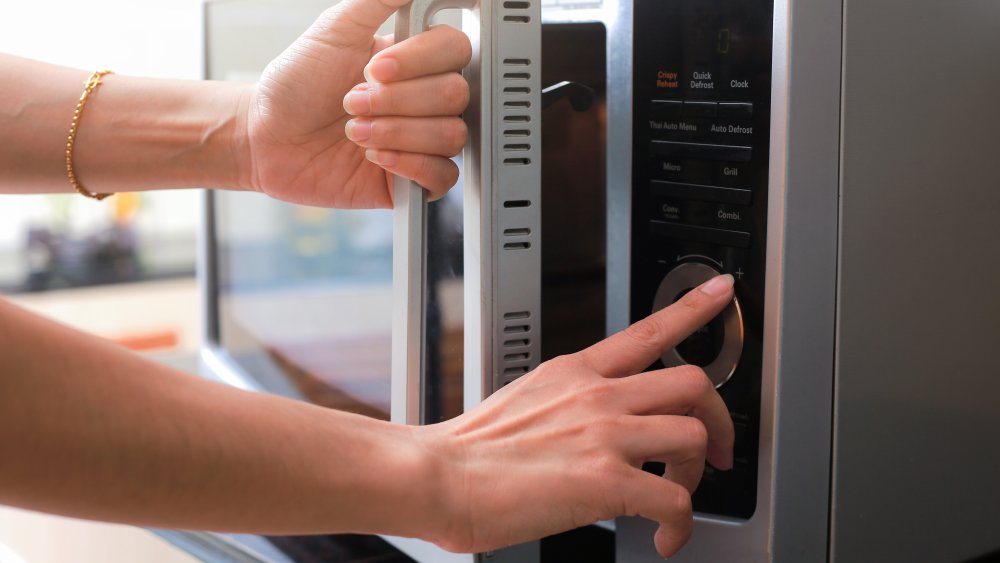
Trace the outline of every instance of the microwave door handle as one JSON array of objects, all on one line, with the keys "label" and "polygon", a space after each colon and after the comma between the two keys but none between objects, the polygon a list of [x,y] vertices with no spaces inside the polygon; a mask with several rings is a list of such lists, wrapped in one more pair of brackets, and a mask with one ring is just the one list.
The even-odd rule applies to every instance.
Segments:
[{"label": "microwave door handle", "polygon": [[[415,182],[396,176],[393,187],[393,299],[391,377],[391,420],[398,423],[421,424],[425,343],[426,311],[427,200],[425,190]],[[393,39],[398,43],[428,29],[431,17],[441,9],[464,8],[476,8],[476,0],[414,0],[397,12]]]}]

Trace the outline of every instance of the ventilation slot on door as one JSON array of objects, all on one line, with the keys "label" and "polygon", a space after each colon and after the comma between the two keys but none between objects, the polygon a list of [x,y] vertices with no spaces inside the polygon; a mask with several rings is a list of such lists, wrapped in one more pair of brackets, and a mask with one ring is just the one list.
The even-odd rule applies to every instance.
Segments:
[{"label": "ventilation slot on door", "polygon": [[530,359],[530,354],[525,352],[526,353],[521,353],[509,354],[504,356],[504,362],[519,362],[526,361]]},{"label": "ventilation slot on door", "polygon": [[530,345],[530,340],[526,339],[513,339],[504,341],[504,347],[509,348],[513,348],[526,347]]},{"label": "ventilation slot on door", "polygon": [[531,1],[521,0],[508,0],[503,3],[505,11],[503,18],[504,23],[516,23],[523,24],[531,22],[530,15],[522,13],[531,9]]},{"label": "ventilation slot on door", "polygon": [[526,250],[531,248],[531,242],[518,242],[516,243],[508,243],[504,244],[504,250]]},{"label": "ventilation slot on door", "polygon": [[502,92],[505,94],[516,95],[514,94],[526,95],[530,94],[531,91],[529,87],[505,87]]},{"label": "ventilation slot on door", "polygon": [[515,325],[513,326],[509,326],[504,328],[504,334],[518,334],[527,333],[530,329],[530,325]]},{"label": "ventilation slot on door", "polygon": [[525,366],[520,366],[518,367],[508,368],[504,370],[503,375],[506,378],[511,378],[511,380],[505,382],[504,385],[508,384],[514,379],[525,374],[529,372],[529,367]]},{"label": "ventilation slot on door", "polygon": [[[503,235],[508,237],[523,236],[530,236],[531,232],[530,228],[514,228],[510,229],[504,229]],[[524,314],[527,315],[527,313]]]},{"label": "ventilation slot on door", "polygon": [[503,203],[504,208],[521,208],[528,207],[532,204],[530,200],[508,200]]},{"label": "ventilation slot on door", "polygon": [[530,73],[524,72],[511,72],[507,73],[504,73],[503,78],[506,80],[529,80],[531,77]]}]

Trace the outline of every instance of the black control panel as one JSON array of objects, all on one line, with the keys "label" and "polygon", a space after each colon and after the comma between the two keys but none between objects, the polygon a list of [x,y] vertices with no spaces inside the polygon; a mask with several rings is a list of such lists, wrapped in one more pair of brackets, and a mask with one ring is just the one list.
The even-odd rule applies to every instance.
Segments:
[{"label": "black control panel", "polygon": [[672,351],[666,353],[655,368],[690,363],[704,367],[728,405],[736,427],[735,468],[724,473],[708,466],[693,501],[696,512],[745,519],[755,513],[758,463],[766,237],[773,0],[641,0],[634,3],[634,108],[631,317],[635,321],[676,300],[692,287],[718,273],[731,273],[736,279],[736,299],[722,315]]}]

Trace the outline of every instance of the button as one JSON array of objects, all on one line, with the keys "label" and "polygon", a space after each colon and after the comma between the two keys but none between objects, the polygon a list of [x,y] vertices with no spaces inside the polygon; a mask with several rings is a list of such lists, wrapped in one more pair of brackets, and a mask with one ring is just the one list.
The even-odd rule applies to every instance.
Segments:
[{"label": "button", "polygon": [[675,119],[681,116],[683,102],[675,100],[652,100],[650,107],[650,114],[652,118],[664,120]]},{"label": "button", "polygon": [[745,189],[733,188],[657,180],[651,180],[650,185],[650,192],[652,196],[665,198],[674,197],[710,202],[743,205],[750,205],[752,197],[752,191]]},{"label": "button", "polygon": [[718,103],[718,118],[744,119],[750,119],[753,115],[753,103]]},{"label": "button", "polygon": [[717,108],[716,102],[686,101],[683,104],[683,114],[685,117],[700,118],[713,118],[716,116]]},{"label": "button", "polygon": [[662,237],[740,248],[748,248],[750,244],[750,234],[746,232],[735,231],[678,223],[659,221],[649,221],[648,231],[651,236]]},{"label": "button", "polygon": [[655,156],[683,159],[698,159],[718,161],[749,162],[752,156],[752,148],[747,146],[725,145],[679,142],[659,140],[653,140],[651,144],[651,153]]}]

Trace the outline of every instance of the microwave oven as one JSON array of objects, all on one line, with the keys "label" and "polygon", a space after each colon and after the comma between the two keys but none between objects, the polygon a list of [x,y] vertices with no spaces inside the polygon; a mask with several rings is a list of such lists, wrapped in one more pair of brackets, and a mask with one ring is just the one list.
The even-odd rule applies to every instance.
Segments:
[{"label": "microwave oven", "polygon": [[[719,317],[656,364],[702,364],[730,407],[737,431],[736,468],[723,474],[708,468],[694,499],[696,530],[677,561],[984,561],[1000,551],[1000,388],[994,343],[1000,342],[996,216],[1000,209],[1000,185],[993,162],[1000,151],[999,5],[986,1],[860,0],[546,0],[531,7],[540,58],[529,89],[538,143],[504,140],[504,115],[524,115],[524,105],[503,106],[502,87],[485,117],[498,125],[469,153],[462,181],[445,200],[425,207],[426,249],[402,266],[426,271],[410,324],[392,317],[393,251],[418,240],[413,234],[393,243],[393,213],[319,210],[286,205],[247,194],[207,195],[203,266],[206,307],[205,373],[229,383],[380,417],[421,424],[451,418],[543,359],[578,349],[654,311],[717,271],[736,276],[736,301]],[[206,63],[208,78],[250,79],[327,5],[300,1],[292,8],[271,0],[206,1]],[[344,542],[423,561],[656,561],[650,521],[626,517],[506,552],[455,557],[418,542],[348,537]],[[170,536],[195,551],[220,540],[273,562],[314,540]],[[390,350],[413,337],[423,371],[393,385]],[[586,110],[536,91],[566,79],[594,90]],[[490,266],[512,255],[530,275],[516,286]],[[504,196],[504,165],[530,175],[510,181],[523,195]],[[496,180],[486,201],[470,202],[471,186]],[[491,71],[497,82],[524,70],[504,68],[502,57]],[[505,291],[527,302],[508,305],[496,297]],[[486,25],[466,18],[466,30]]]}]

